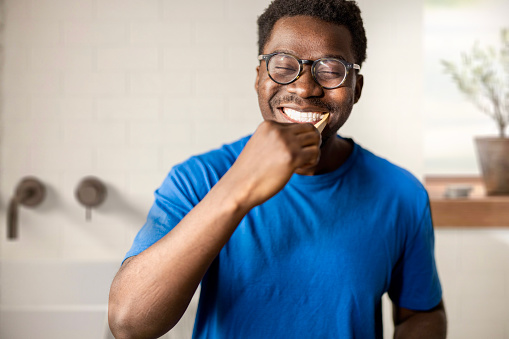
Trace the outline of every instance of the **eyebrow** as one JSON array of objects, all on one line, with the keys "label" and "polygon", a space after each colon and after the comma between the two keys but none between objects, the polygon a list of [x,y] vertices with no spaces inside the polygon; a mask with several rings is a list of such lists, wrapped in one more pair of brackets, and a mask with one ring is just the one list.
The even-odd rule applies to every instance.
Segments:
[{"label": "eyebrow", "polygon": [[[308,59],[302,59],[298,56],[293,51],[287,50],[279,49],[267,54],[278,53],[282,53],[289,54],[299,59],[304,60],[310,60]],[[315,60],[317,60],[323,58],[333,58],[338,59],[349,62],[348,61],[345,57],[339,54],[327,54]]]}]

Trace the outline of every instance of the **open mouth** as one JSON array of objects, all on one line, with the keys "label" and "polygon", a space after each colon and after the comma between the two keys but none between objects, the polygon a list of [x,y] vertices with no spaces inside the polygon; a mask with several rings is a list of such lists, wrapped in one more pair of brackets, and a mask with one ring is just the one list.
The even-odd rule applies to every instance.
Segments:
[{"label": "open mouth", "polygon": [[290,121],[298,123],[310,123],[315,124],[319,122],[326,116],[328,117],[328,112],[303,112],[299,111],[286,107],[281,107],[280,109],[287,117]]}]

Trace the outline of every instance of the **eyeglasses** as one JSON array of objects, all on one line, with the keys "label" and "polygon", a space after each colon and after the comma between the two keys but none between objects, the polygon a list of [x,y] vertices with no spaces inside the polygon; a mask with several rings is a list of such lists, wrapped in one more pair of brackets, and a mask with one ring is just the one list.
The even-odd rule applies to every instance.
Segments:
[{"label": "eyeglasses", "polygon": [[360,70],[360,65],[354,64],[335,58],[322,58],[315,60],[305,60],[299,59],[289,54],[283,53],[272,53],[257,56],[259,61],[265,60],[268,74],[273,81],[279,84],[286,85],[292,83],[300,77],[303,69],[303,64],[311,64],[311,73],[315,81],[322,87],[326,89],[335,89],[343,84],[347,76],[350,69],[355,69]]}]

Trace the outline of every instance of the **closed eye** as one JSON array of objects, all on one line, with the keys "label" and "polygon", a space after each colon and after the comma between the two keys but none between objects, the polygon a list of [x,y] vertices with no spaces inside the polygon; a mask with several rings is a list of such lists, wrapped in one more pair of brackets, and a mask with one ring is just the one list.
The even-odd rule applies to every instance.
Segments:
[{"label": "closed eye", "polygon": [[335,72],[319,71],[321,72],[317,72],[317,76],[324,79],[334,79],[339,77],[343,77],[341,76],[343,75],[337,72]]},{"label": "closed eye", "polygon": [[275,67],[275,71],[278,73],[285,74],[293,74],[298,71],[298,70],[294,68],[282,67]]}]

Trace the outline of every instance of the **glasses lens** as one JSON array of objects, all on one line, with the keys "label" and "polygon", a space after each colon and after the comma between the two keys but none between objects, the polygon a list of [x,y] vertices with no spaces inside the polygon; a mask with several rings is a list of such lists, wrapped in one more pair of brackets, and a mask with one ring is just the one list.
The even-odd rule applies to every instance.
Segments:
[{"label": "glasses lens", "polygon": [[284,54],[276,54],[269,59],[268,66],[268,71],[270,76],[274,81],[278,83],[285,84],[292,82],[299,74],[300,68],[298,60],[292,56]]},{"label": "glasses lens", "polygon": [[345,65],[338,60],[334,59],[321,59],[316,63],[314,71],[317,82],[322,86],[326,88],[333,88],[337,87],[342,84],[346,76],[347,71]]}]

